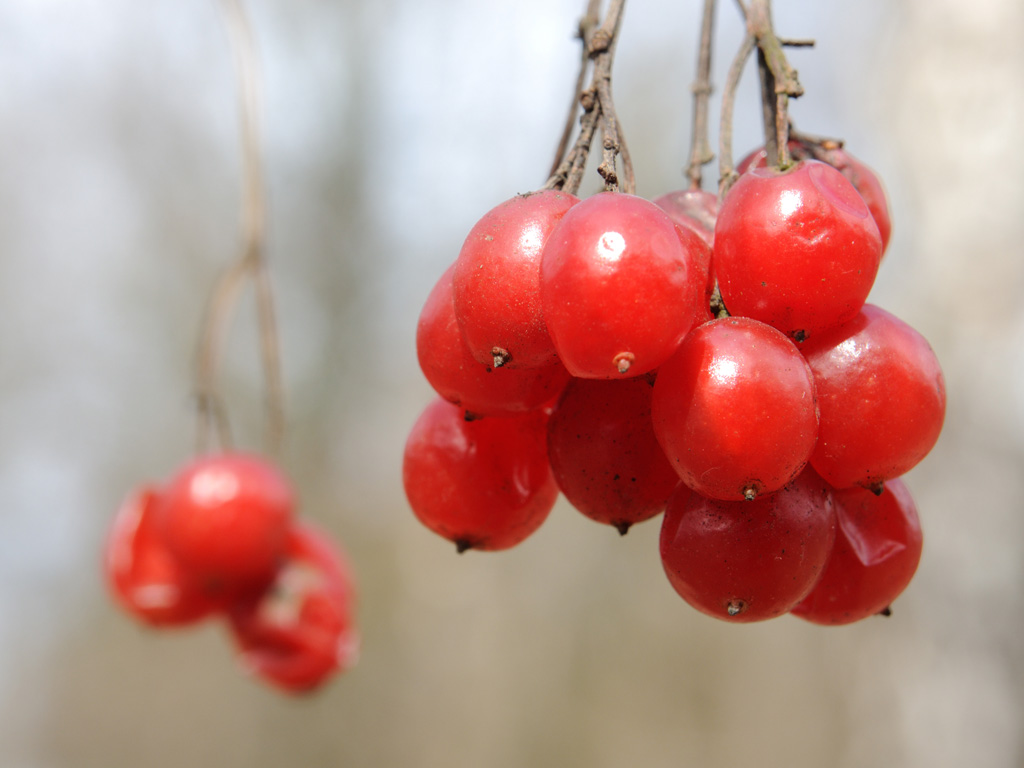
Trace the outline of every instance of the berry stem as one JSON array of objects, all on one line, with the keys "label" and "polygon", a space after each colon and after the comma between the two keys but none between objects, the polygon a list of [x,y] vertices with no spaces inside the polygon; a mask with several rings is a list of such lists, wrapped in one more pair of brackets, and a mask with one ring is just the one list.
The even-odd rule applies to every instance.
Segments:
[{"label": "berry stem", "polygon": [[711,162],[715,158],[708,140],[709,126],[709,99],[713,89],[710,78],[715,0],[705,0],[703,10],[697,72],[697,77],[691,88],[693,94],[694,112],[690,159],[686,174],[690,180],[692,189],[701,189],[703,180],[702,175],[703,166]]},{"label": "berry stem", "polygon": [[719,142],[719,200],[723,199],[737,178],[733,164],[732,151],[733,115],[737,88],[746,62],[755,47],[755,37],[748,33],[736,54],[729,69],[723,91],[720,119]]},{"label": "berry stem", "polygon": [[261,148],[260,120],[260,86],[255,45],[251,27],[240,0],[222,0],[221,8],[236,68],[241,121],[243,161],[242,244],[240,254],[225,270],[216,283],[200,333],[196,381],[199,413],[198,448],[202,452],[208,447],[211,422],[215,422],[220,446],[226,450],[232,444],[226,412],[217,382],[217,369],[228,324],[234,312],[245,278],[253,278],[266,394],[266,449],[271,454],[278,452],[284,431],[284,402],[279,346],[272,291],[265,257],[266,199]]}]

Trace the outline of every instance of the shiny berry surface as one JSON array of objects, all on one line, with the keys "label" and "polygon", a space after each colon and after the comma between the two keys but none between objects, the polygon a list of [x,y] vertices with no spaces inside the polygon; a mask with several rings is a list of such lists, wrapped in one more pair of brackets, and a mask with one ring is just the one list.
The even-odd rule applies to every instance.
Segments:
[{"label": "shiny berry surface", "polygon": [[664,569],[673,588],[693,607],[714,617],[733,622],[755,622],[784,614],[805,597],[820,577],[836,537],[836,522],[831,489],[810,469],[783,490],[750,501],[736,502],[709,500],[681,485],[669,500],[660,534],[660,551]]},{"label": "shiny berry surface", "polygon": [[620,380],[596,380],[574,379],[565,390],[551,414],[548,425],[548,455],[557,484],[570,503],[583,514],[599,522],[614,526],[623,534],[632,524],[646,520],[662,512],[679,478],[658,444],[651,422],[652,381],[646,376]]},{"label": "shiny berry surface", "polygon": [[816,442],[818,421],[812,372],[793,342],[773,328],[750,318],[730,317],[706,323],[689,334],[676,354],[659,369],[652,400],[652,417],[655,434],[682,480],[691,488],[708,497],[726,500],[742,500],[780,489],[792,480],[807,463]]},{"label": "shiny berry surface", "polygon": [[757,318],[799,341],[853,317],[863,304],[874,282],[881,255],[881,237],[868,209],[855,188],[839,171],[819,161],[800,161],[784,172],[755,167],[740,177],[723,201],[716,224],[714,267],[723,299],[731,314]]},{"label": "shiny berry surface", "polygon": [[104,568],[108,582],[117,601],[126,611],[144,623],[161,627],[193,624],[209,615],[215,607],[193,584],[156,533],[152,511],[159,492],[153,487],[143,487],[133,492],[121,505],[108,535],[104,558]]},{"label": "shiny berry surface", "polygon": [[273,583],[261,598],[240,602],[228,614],[242,665],[253,674],[286,691],[300,693],[320,686],[333,675],[354,665],[358,656],[359,640],[354,615],[356,602],[352,571],[339,549],[322,533],[303,523],[289,530],[284,562]]},{"label": "shiny berry surface", "polygon": [[916,571],[921,557],[923,538],[915,503],[901,479],[887,481],[880,496],[859,487],[834,491],[838,524],[835,544],[822,577],[808,595],[791,612],[806,620],[821,624],[848,624],[882,612],[904,591]]},{"label": "shiny berry surface", "polygon": [[464,419],[462,410],[442,399],[436,399],[428,405],[412,428],[405,447],[403,466],[403,481],[406,494],[414,513],[427,528],[455,543],[458,549],[503,550],[520,543],[543,523],[555,502],[558,491],[547,460],[546,441],[547,414],[541,411],[505,418],[491,417],[470,421]]},{"label": "shiny berry surface", "polygon": [[497,206],[480,219],[468,235],[456,261],[453,282],[455,314],[470,351],[478,362],[494,365],[496,361],[511,367],[531,367],[551,363],[556,357],[541,311],[540,288],[540,264],[542,249],[552,230],[562,217],[579,200],[568,193],[548,190],[515,197]]},{"label": "shiny berry surface", "polygon": [[[673,221],[664,211],[643,198],[612,192],[603,192],[590,197],[569,210],[549,238],[542,259],[542,301],[544,317],[560,358],[572,375],[585,378],[618,378],[643,374],[660,366],[672,353],[695,322],[706,283],[706,252],[686,249]],[[694,249],[707,248],[699,238],[692,239]]]},{"label": "shiny berry surface", "polygon": [[157,531],[169,550],[210,598],[233,599],[238,593],[262,588],[272,580],[284,553],[287,531],[293,517],[293,495],[289,483],[273,464],[257,456],[237,453],[202,456],[181,469],[165,486],[154,507]]},{"label": "shiny berry surface", "polygon": [[418,360],[425,377],[439,395],[477,416],[509,415],[534,409],[554,400],[569,380],[569,374],[557,360],[535,368],[515,368],[505,365],[496,369],[490,359],[486,365],[474,358],[465,342],[455,317],[452,293],[453,264],[442,276],[431,292],[420,315],[416,339]]},{"label": "shiny berry surface", "polygon": [[946,397],[943,373],[929,344],[916,330],[883,309],[867,304],[851,321],[807,341],[802,350],[814,374],[821,416],[818,443],[810,460],[817,470],[834,487],[871,486],[903,474],[920,462],[936,443],[944,420]]},{"label": "shiny berry surface", "polygon": [[653,200],[654,204],[663,209],[678,224],[698,234],[709,246],[713,246],[714,232],[718,211],[718,198],[716,194],[700,189],[688,189],[669,192]]}]

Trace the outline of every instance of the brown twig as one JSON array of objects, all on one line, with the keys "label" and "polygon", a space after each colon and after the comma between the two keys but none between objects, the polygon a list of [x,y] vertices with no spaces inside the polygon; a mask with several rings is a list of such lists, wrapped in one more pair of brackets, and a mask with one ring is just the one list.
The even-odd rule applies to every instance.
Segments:
[{"label": "brown twig", "polygon": [[690,180],[692,189],[700,189],[703,183],[702,172],[703,166],[715,159],[708,140],[709,101],[712,90],[710,77],[715,0],[704,0],[699,53],[696,79],[692,87],[694,110],[690,158],[686,173]]},{"label": "brown twig", "polygon": [[732,151],[733,115],[736,91],[746,62],[755,47],[755,37],[751,34],[747,34],[731,65],[723,89],[719,136],[719,200],[723,199],[737,177],[733,166]]},{"label": "brown twig", "polygon": [[787,167],[790,163],[788,148],[788,101],[790,97],[796,98],[803,94],[803,89],[799,82],[796,70],[791,67],[785,55],[782,41],[776,36],[771,19],[770,0],[751,0],[745,13],[749,32],[756,37],[759,50],[759,64],[763,73],[770,73],[770,77],[762,74],[763,96],[766,118],[766,147],[774,141],[777,151],[776,162],[769,156],[769,165]]}]

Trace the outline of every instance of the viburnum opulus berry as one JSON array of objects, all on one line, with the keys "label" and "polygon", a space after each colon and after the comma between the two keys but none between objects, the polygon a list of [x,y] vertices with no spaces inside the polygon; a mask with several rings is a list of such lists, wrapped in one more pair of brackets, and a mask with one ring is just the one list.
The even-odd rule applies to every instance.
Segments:
[{"label": "viburnum opulus berry", "polygon": [[431,292],[420,314],[416,335],[417,354],[421,369],[431,386],[445,399],[460,406],[473,416],[496,416],[509,415],[535,409],[554,400],[571,377],[557,360],[533,368],[518,368],[507,365],[495,368],[492,361],[481,363],[470,352],[455,317],[452,293],[453,264],[442,276]]},{"label": "viburnum opulus berry", "polygon": [[543,315],[560,359],[572,375],[584,378],[612,378],[640,375],[658,367],[672,354],[697,319],[707,280],[707,266],[710,260],[706,243],[690,231],[676,227],[670,217],[656,205],[642,198],[615,192],[601,192],[569,209],[547,240],[541,263],[541,292]]},{"label": "viburnum opulus berry", "polygon": [[660,447],[651,424],[652,375],[618,380],[597,380],[575,379],[568,385],[552,411],[548,424],[548,455],[558,487],[575,508],[592,519],[616,527],[623,535],[632,524],[644,521],[662,512],[679,479]]},{"label": "viburnum opulus berry", "polygon": [[543,247],[554,227],[578,199],[565,192],[545,190],[515,197],[495,207],[477,222],[469,233],[456,261],[453,279],[453,291],[455,314],[470,352],[480,362],[499,367],[532,367],[551,363],[557,358],[541,312],[540,287],[540,264]]},{"label": "viburnum opulus berry", "polygon": [[878,495],[861,488],[838,489],[833,492],[838,523],[835,543],[822,576],[811,591],[792,611],[794,615],[817,624],[847,624],[884,611],[907,587],[919,564],[922,548],[922,533],[915,504],[905,484],[899,478],[885,482],[882,493]]},{"label": "viburnum opulus berry", "polygon": [[686,189],[666,193],[653,200],[654,204],[665,210],[676,223],[695,232],[711,247],[714,243],[714,233],[718,210],[718,195],[702,189]]},{"label": "viburnum opulus berry", "polygon": [[831,489],[810,467],[783,489],[748,502],[711,500],[681,485],[669,500],[660,532],[660,552],[664,568],[672,586],[690,605],[714,617],[735,622],[753,622],[785,614],[804,598],[821,576],[835,539],[836,520]]},{"label": "viburnum opulus berry", "polygon": [[415,514],[427,528],[455,543],[460,552],[467,549],[500,550],[515,546],[536,530],[545,520],[559,494],[547,459],[546,442],[547,414],[542,410],[511,417],[490,417],[467,422],[461,409],[438,397],[428,405],[414,425],[406,443],[403,462],[403,483],[408,500]]},{"label": "viburnum opulus berry", "polygon": [[155,528],[153,510],[159,491],[153,487],[145,486],[132,492],[119,509],[108,536],[104,557],[104,569],[115,598],[125,610],[143,622],[155,626],[176,626],[192,624],[208,616],[217,607],[203,593],[169,551]]},{"label": "viburnum opulus berry", "polygon": [[706,323],[689,333],[678,350],[659,370],[653,392],[652,413],[654,432],[673,466],[686,485],[705,496],[725,500],[745,500],[783,488],[803,469],[811,455],[818,433],[818,417],[812,371],[793,342],[779,331],[753,319],[733,316]]},{"label": "viburnum opulus berry", "polygon": [[200,457],[187,464],[161,489],[153,508],[155,531],[176,561],[208,598],[225,602],[266,587],[274,578],[285,551],[287,532],[292,522],[294,501],[290,484],[273,464],[257,456],[239,453],[225,453]]},{"label": "viburnum opulus berry", "polygon": [[886,311],[867,304],[853,318],[808,340],[801,349],[814,375],[821,416],[818,441],[810,461],[820,474],[835,487],[862,486],[871,487],[909,471],[929,452],[939,438],[944,418],[946,397],[943,373],[930,345],[916,330]]},{"label": "viburnum opulus berry", "polygon": [[352,571],[343,555],[326,536],[307,524],[298,524],[289,529],[284,560],[271,587],[260,595],[238,601],[229,611],[230,625],[240,650],[240,660],[247,670],[284,690],[303,693],[319,686],[335,673],[351,667],[358,657],[359,640],[355,622],[355,594]]},{"label": "viburnum opulus berry", "polygon": [[874,281],[883,249],[878,228],[861,196],[841,172],[821,162],[800,161],[784,171],[755,167],[738,178],[721,205],[715,231],[715,271],[723,300],[731,314],[751,317],[766,323],[799,341],[853,317],[864,303]]}]

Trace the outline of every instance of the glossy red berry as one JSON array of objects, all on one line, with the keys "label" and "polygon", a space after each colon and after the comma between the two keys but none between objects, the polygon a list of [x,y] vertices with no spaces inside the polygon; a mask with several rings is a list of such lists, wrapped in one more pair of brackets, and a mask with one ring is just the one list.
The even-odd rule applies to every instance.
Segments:
[{"label": "glossy red berry", "polygon": [[301,693],[322,685],[335,673],[342,672],[354,665],[358,656],[359,640],[355,622],[355,594],[352,571],[342,554],[325,535],[306,524],[293,526],[288,535],[285,559],[271,587],[260,597],[242,601],[233,606],[229,614],[231,626],[239,648],[241,662],[246,669],[270,683],[287,691]]},{"label": "glossy red berry", "polygon": [[784,614],[804,598],[819,579],[833,545],[836,525],[831,489],[810,469],[781,491],[751,501],[733,502],[706,499],[683,485],[670,498],[660,533],[660,553],[671,586],[693,607],[716,618],[734,622],[760,621]]},{"label": "glossy red berry", "polygon": [[749,316],[767,323],[799,341],[853,317],[863,304],[874,282],[881,255],[881,237],[866,205],[852,184],[836,169],[814,160],[800,161],[784,172],[756,167],[741,176],[722,203],[716,226],[714,266],[724,304],[733,315]]},{"label": "glossy red berry", "polygon": [[439,398],[430,403],[414,425],[406,443],[403,466],[403,480],[407,498],[415,514],[427,528],[455,543],[458,549],[503,550],[520,543],[543,523],[555,502],[558,491],[548,463],[546,449],[546,412],[537,411],[513,417],[490,417],[472,421],[465,420],[461,409]]},{"label": "glossy red berry", "polygon": [[458,405],[474,416],[494,416],[509,415],[535,409],[554,400],[569,380],[569,374],[557,360],[535,368],[495,367],[476,361],[466,344],[455,317],[452,295],[452,276],[455,269],[454,264],[442,276],[431,292],[421,313],[417,329],[417,353],[421,369],[431,386],[448,401]]},{"label": "glossy red berry", "polygon": [[711,247],[714,243],[714,232],[718,211],[718,195],[701,189],[688,189],[669,192],[653,200],[654,204],[663,209],[678,224],[696,233]]},{"label": "glossy red berry", "polygon": [[945,384],[941,368],[929,344],[916,330],[886,311],[867,304],[851,321],[808,340],[801,349],[814,373],[821,417],[818,443],[810,461],[826,480],[836,487],[873,486],[909,471],[932,449],[941,431],[945,410]]},{"label": "glossy red berry", "polygon": [[478,362],[494,366],[529,367],[549,364],[557,358],[542,315],[540,295],[540,265],[542,249],[552,230],[567,211],[578,202],[577,198],[565,192],[546,190],[512,198],[488,212],[471,230],[456,261],[453,282],[455,315],[471,353]]},{"label": "glossy red berry", "polygon": [[909,491],[900,479],[887,481],[880,496],[859,487],[834,491],[838,524],[835,544],[822,576],[810,593],[791,611],[794,615],[817,624],[847,624],[885,611],[909,584],[919,564],[922,548],[922,533],[915,505]]},{"label": "glossy red berry", "polygon": [[215,606],[196,588],[155,531],[153,509],[159,492],[151,487],[143,487],[133,492],[120,506],[108,536],[104,558],[104,567],[108,582],[117,601],[126,611],[145,623],[161,627],[193,624],[209,615]]},{"label": "glossy red berry", "polygon": [[585,378],[616,378],[639,375],[655,369],[668,358],[695,323],[708,275],[701,267],[708,262],[705,243],[695,236],[689,241],[695,250],[687,250],[671,218],[653,203],[638,197],[605,191],[589,198],[569,210],[549,238],[542,258],[541,287],[543,313],[560,359],[572,375]]},{"label": "glossy red berry", "polygon": [[551,414],[548,425],[548,455],[557,484],[570,503],[583,514],[599,522],[614,526],[623,534],[632,524],[646,520],[662,512],[679,478],[658,444],[651,423],[651,400],[653,380],[646,376],[621,380],[596,380],[574,379],[565,390]]},{"label": "glossy red berry", "polygon": [[808,461],[816,441],[818,419],[811,371],[794,343],[773,328],[750,318],[731,317],[707,323],[690,332],[675,355],[659,369],[651,403],[654,432],[680,477],[691,488],[707,497],[727,500],[745,500],[780,489],[796,477]]},{"label": "glossy red berry", "polygon": [[154,507],[157,532],[175,558],[210,599],[231,600],[241,593],[262,589],[271,582],[284,555],[287,532],[293,517],[293,496],[289,483],[272,464],[256,456],[234,453],[200,457],[182,468],[167,484]]}]

